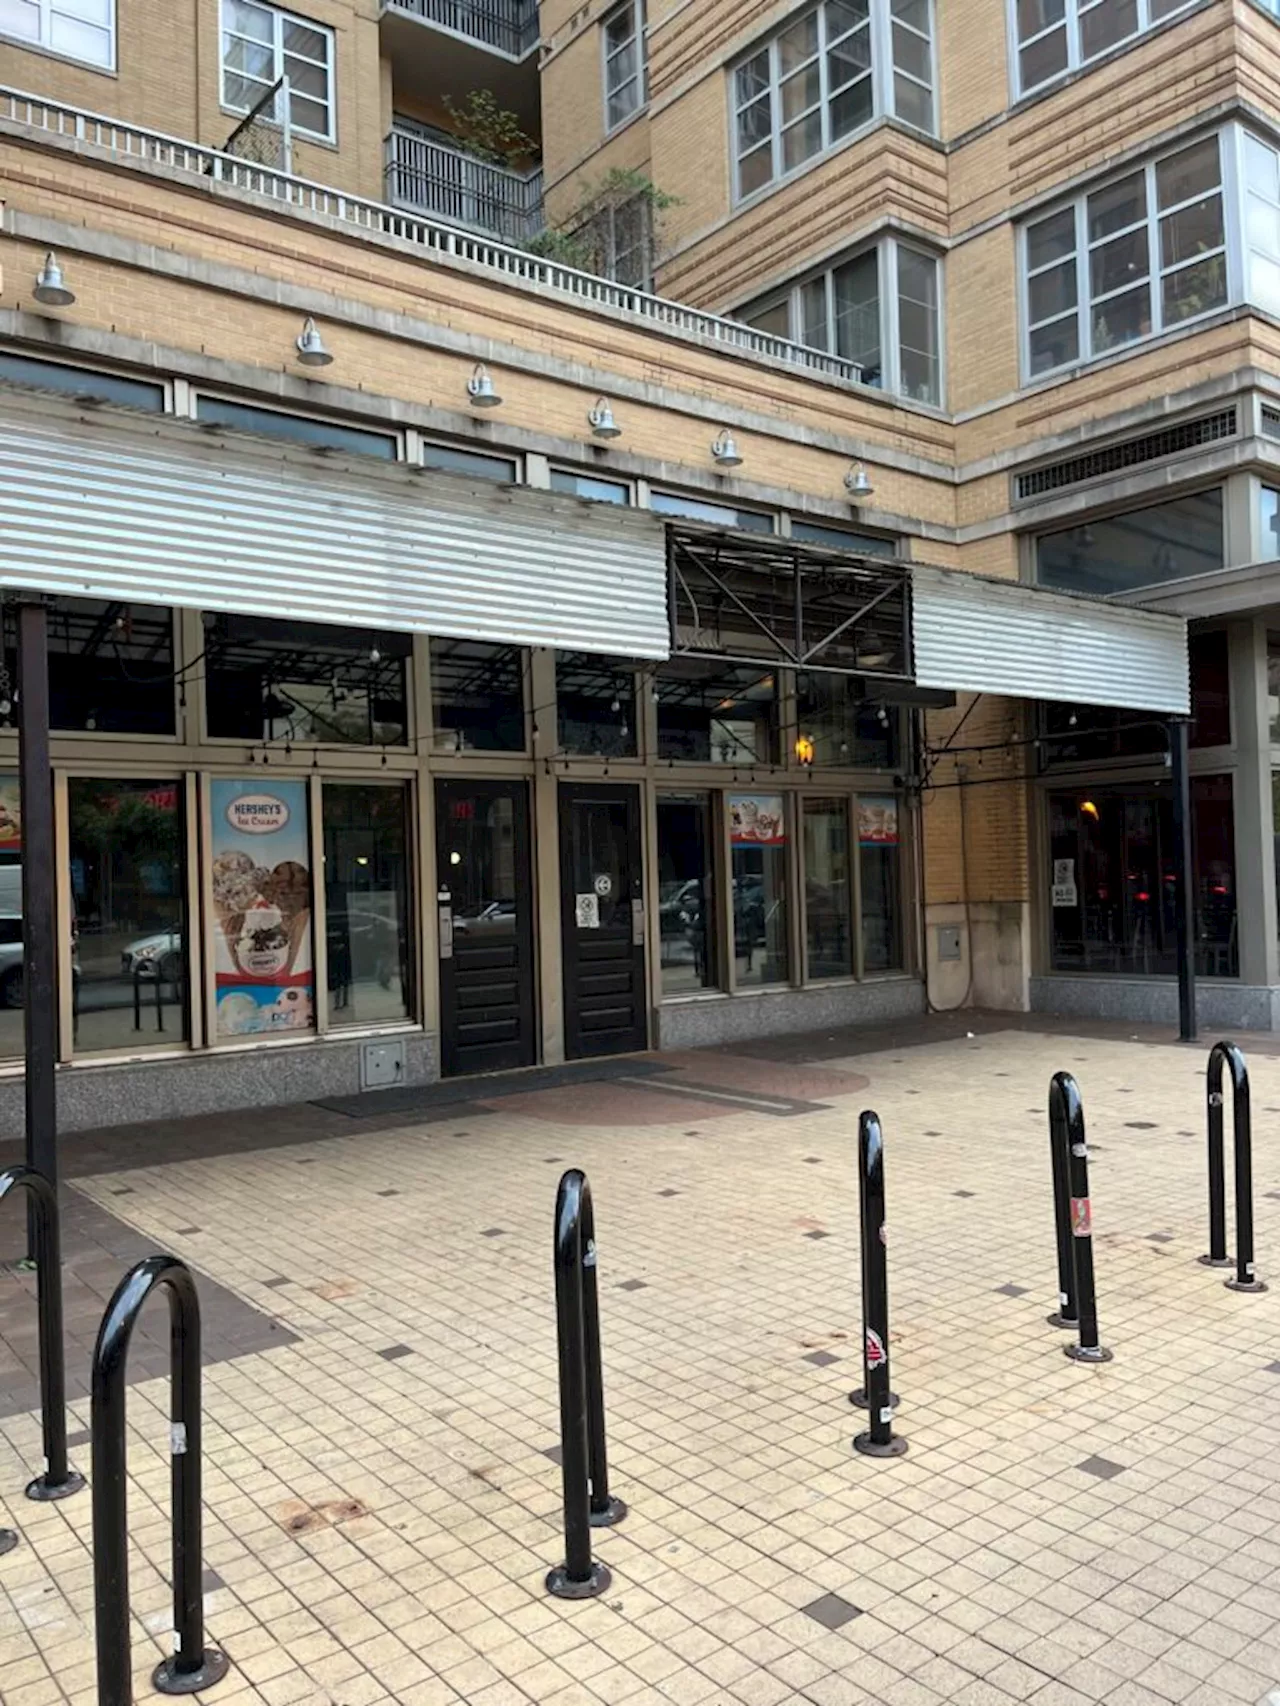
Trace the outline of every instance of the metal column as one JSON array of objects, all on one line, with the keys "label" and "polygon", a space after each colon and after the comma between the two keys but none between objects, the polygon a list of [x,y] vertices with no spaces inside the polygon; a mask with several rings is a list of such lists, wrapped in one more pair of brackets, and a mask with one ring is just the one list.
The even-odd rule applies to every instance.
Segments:
[{"label": "metal column", "polygon": [[1173,791],[1174,842],[1174,869],[1176,893],[1176,947],[1178,974],[1180,1040],[1191,1041],[1197,1037],[1194,957],[1196,940],[1189,763],[1189,719],[1171,717],[1168,728],[1170,745]]},{"label": "metal column", "polygon": [[[44,1177],[58,1193],[55,1065],[57,1056],[57,952],[54,797],[51,763],[46,603],[32,596],[18,605],[18,716],[22,851],[23,957],[25,1070],[26,1164]],[[29,1220],[29,1252],[35,1254],[34,1218]]]}]

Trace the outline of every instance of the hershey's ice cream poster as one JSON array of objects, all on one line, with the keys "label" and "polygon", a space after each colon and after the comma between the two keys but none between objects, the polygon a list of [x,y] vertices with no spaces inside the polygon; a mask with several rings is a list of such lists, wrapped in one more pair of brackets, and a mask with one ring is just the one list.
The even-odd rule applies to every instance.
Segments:
[{"label": "hershey's ice cream poster", "polygon": [[219,778],[211,781],[212,904],[215,939],[217,1034],[222,1037],[307,1030],[314,1026],[314,984],[311,931],[312,885],[310,860],[306,782]]}]

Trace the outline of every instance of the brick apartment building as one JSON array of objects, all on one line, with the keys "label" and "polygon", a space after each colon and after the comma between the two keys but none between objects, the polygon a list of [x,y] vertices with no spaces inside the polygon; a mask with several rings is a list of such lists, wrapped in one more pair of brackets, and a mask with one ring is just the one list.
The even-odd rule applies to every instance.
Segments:
[{"label": "brick apartment building", "polygon": [[654,1046],[676,1047],[974,1003],[1144,1018],[1175,1010],[1169,717],[1190,711],[1197,973],[1205,1020],[1280,1028],[1271,762],[1280,733],[1280,380],[1280,23],[1251,0],[823,0],[817,6],[676,0],[305,0],[0,0],[0,585],[8,598],[0,679],[0,1101],[7,1126],[21,1111],[21,820],[12,701],[14,598],[49,594],[58,856],[63,1123],[259,1103]]}]

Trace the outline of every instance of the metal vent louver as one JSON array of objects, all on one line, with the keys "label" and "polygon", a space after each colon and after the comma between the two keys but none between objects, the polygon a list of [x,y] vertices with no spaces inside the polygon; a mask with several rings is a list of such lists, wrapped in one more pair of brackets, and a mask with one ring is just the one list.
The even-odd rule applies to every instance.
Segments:
[{"label": "metal vent louver", "polygon": [[[1016,497],[1023,501],[1234,437],[1238,432],[1237,409],[1231,407],[1035,469],[1016,477]],[[1275,430],[1280,436],[1280,414],[1275,414]]]}]

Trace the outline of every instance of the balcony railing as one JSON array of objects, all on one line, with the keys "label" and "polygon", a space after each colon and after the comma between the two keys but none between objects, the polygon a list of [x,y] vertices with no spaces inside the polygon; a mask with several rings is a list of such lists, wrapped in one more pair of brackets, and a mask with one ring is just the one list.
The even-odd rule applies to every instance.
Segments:
[{"label": "balcony railing", "polygon": [[394,127],[386,142],[386,189],[388,201],[399,207],[427,212],[515,243],[526,242],[543,228],[541,169],[524,176],[487,163],[457,150]]},{"label": "balcony railing", "polygon": [[360,233],[393,240],[440,264],[457,265],[509,284],[547,292],[588,309],[623,313],[658,332],[754,358],[764,358],[840,382],[861,384],[860,364],[568,266],[440,220],[418,216],[225,153],[0,85],[0,124],[18,125],[34,137],[59,137],[80,148],[98,150],[109,159],[154,166],[198,184],[214,182],[270,201],[280,212],[324,220]]},{"label": "balcony railing", "polygon": [[406,12],[516,58],[523,58],[537,46],[540,36],[537,0],[382,0],[381,10]]}]

